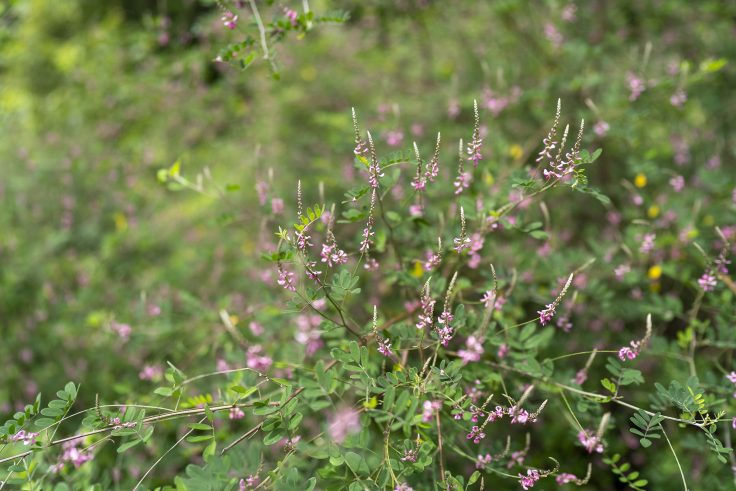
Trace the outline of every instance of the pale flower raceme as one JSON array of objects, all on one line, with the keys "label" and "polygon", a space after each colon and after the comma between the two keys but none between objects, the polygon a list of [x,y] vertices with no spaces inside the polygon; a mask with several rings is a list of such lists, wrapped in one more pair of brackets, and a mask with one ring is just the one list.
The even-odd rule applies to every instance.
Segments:
[{"label": "pale flower raceme", "polygon": [[550,164],[554,162],[554,158],[552,153],[557,144],[554,138],[555,137],[560,118],[561,110],[561,100],[558,98],[555,118],[553,124],[547,136],[543,140],[543,147],[536,158],[535,162],[540,163],[544,160],[547,160]]},{"label": "pale flower raceme", "polygon": [[434,306],[436,302],[431,297],[429,286],[429,279],[425,284],[422,293],[417,323],[416,324],[416,329],[423,329],[429,327],[431,328],[434,324],[433,317]]},{"label": "pale flower raceme", "polygon": [[483,158],[481,153],[482,143],[483,140],[480,137],[480,122],[477,101],[474,100],[474,127],[471,140],[468,144],[467,149],[468,160],[473,162],[474,167],[478,166],[479,161]]},{"label": "pale flower raceme", "polygon": [[568,279],[565,285],[560,293],[553,303],[547,304],[545,309],[538,311],[540,323],[543,326],[550,322],[554,316],[556,308],[562,299],[565,295],[573,279],[573,275],[571,274]]}]

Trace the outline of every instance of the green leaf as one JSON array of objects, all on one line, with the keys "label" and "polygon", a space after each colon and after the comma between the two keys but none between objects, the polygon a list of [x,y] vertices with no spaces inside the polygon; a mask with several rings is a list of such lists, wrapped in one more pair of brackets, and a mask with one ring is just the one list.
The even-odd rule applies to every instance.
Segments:
[{"label": "green leaf", "polygon": [[117,449],[117,453],[122,453],[135,446],[142,442],[140,439],[135,439],[128,442],[121,444]]}]

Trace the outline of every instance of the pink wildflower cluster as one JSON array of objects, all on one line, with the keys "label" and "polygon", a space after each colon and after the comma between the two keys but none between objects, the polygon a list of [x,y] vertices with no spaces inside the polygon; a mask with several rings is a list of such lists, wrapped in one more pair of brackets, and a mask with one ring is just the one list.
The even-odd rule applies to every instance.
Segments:
[{"label": "pink wildflower cluster", "polygon": [[437,400],[433,401],[426,400],[428,401],[424,401],[422,408],[422,421],[426,423],[431,421],[434,416],[442,407],[442,402]]},{"label": "pink wildflower cluster", "polygon": [[400,459],[401,461],[414,463],[416,462],[418,457],[418,453],[417,450],[412,448],[413,449],[405,449],[404,452],[403,457]]},{"label": "pink wildflower cluster", "polygon": [[469,336],[466,341],[466,348],[464,349],[458,350],[458,355],[465,364],[479,361],[484,352],[483,343],[483,338],[479,338],[475,336]]},{"label": "pink wildflower cluster", "polygon": [[27,432],[21,429],[16,433],[8,438],[9,441],[14,442],[22,442],[24,445],[29,446],[35,444],[38,433],[31,432]]},{"label": "pink wildflower cluster", "polygon": [[75,468],[78,468],[85,463],[92,460],[94,456],[89,452],[83,449],[77,448],[82,444],[81,439],[76,439],[63,443],[63,452],[57,464],[53,465],[50,469],[52,473],[57,473],[68,463],[72,464]]},{"label": "pink wildflower cluster", "polygon": [[[297,328],[297,332],[294,339],[299,343],[305,346],[305,351],[308,356],[313,355],[324,344],[321,338],[321,334],[319,329],[322,319],[318,314],[311,315],[302,314],[296,317]],[[317,305],[314,307],[320,309]]]},{"label": "pink wildflower cluster", "polygon": [[294,284],[294,273],[287,270],[283,268],[283,265],[279,264],[278,267],[279,276],[277,280],[277,284],[285,289],[289,291],[295,292],[296,288]]},{"label": "pink wildflower cluster", "polygon": [[250,475],[246,478],[241,478],[239,482],[239,491],[245,491],[248,489],[255,489],[260,483],[260,479],[258,475]]},{"label": "pink wildflower cluster", "polygon": [[347,255],[344,251],[340,249],[334,241],[330,243],[322,244],[322,250],[320,254],[322,262],[327,264],[328,267],[333,267],[334,265],[345,264],[348,259]]},{"label": "pink wildflower cluster", "polygon": [[496,406],[495,409],[488,414],[487,421],[492,422],[502,419],[506,415],[510,417],[510,424],[524,424],[537,422],[538,413],[530,413],[525,409],[514,406],[507,408],[500,406]]},{"label": "pink wildflower cluster", "polygon": [[361,428],[360,423],[360,413],[354,409],[349,407],[344,407],[335,412],[328,425],[328,431],[332,439],[338,444],[343,442],[348,435],[358,432]]},{"label": "pink wildflower cluster", "polygon": [[618,356],[621,361],[634,360],[639,354],[641,346],[641,341],[631,341],[629,346],[625,346],[619,349]]},{"label": "pink wildflower cluster", "polygon": [[492,308],[496,311],[500,311],[503,307],[506,302],[505,298],[501,296],[497,296],[492,290],[487,290],[481,298],[480,301],[484,304],[485,308]]},{"label": "pink wildflower cluster", "polygon": [[379,337],[377,343],[378,345],[377,349],[379,353],[386,357],[392,356],[391,344],[387,338],[383,338]]},{"label": "pink wildflower cluster", "polygon": [[231,11],[227,10],[222,15],[221,19],[225,27],[231,30],[235,29],[237,25],[238,17]]},{"label": "pink wildflower cluster", "polygon": [[449,342],[454,336],[454,328],[449,324],[454,320],[454,316],[447,310],[444,310],[440,315],[437,320],[436,332],[439,338],[440,342],[444,347],[448,346]]},{"label": "pink wildflower cluster", "polygon": [[429,290],[429,282],[427,282],[424,287],[422,296],[420,300],[420,305],[418,319],[416,326],[417,329],[422,329],[433,326],[434,323],[433,318],[434,306],[436,301],[431,298]]},{"label": "pink wildflower cluster", "polygon": [[591,431],[580,431],[578,434],[578,440],[587,451],[589,453],[603,453],[604,447],[602,443],[600,438]]},{"label": "pink wildflower cluster", "polygon": [[576,481],[579,479],[574,474],[568,473],[561,473],[555,479],[557,484],[561,485]]},{"label": "pink wildflower cluster", "polygon": [[631,101],[635,101],[646,89],[646,85],[644,81],[639,77],[630,71],[627,75],[627,79],[628,87],[630,92],[629,99]]},{"label": "pink wildflower cluster", "polygon": [[482,455],[478,454],[475,465],[476,469],[480,469],[491,463],[493,457],[489,454]]},{"label": "pink wildflower cluster", "polygon": [[541,479],[541,475],[539,471],[535,469],[528,469],[526,475],[519,473],[518,476],[520,479],[520,483],[523,489],[527,490],[531,488]]},{"label": "pink wildflower cluster", "polygon": [[132,329],[130,325],[124,323],[120,323],[116,321],[110,322],[110,329],[118,335],[123,342],[127,342],[132,332]]},{"label": "pink wildflower cluster", "polygon": [[237,420],[242,419],[245,415],[245,413],[238,407],[234,407],[230,409],[229,414],[229,419],[232,420]]},{"label": "pink wildflower cluster", "polygon": [[469,250],[469,256],[468,267],[472,269],[477,269],[480,264],[481,260],[480,252],[483,248],[484,244],[484,240],[483,236],[479,233],[475,233],[470,237]]},{"label": "pink wildflower cluster", "polygon": [[652,233],[648,233],[643,236],[642,242],[639,249],[641,253],[646,254],[650,253],[654,248],[654,243],[656,238],[656,234]]},{"label": "pink wildflower cluster", "polygon": [[485,438],[485,434],[482,430],[482,428],[474,425],[471,429],[470,433],[467,434],[466,439],[472,440],[475,444],[479,444],[481,440]]},{"label": "pink wildflower cluster", "polygon": [[298,25],[298,13],[296,10],[286,7],[284,9],[284,14],[291,24],[294,27]]},{"label": "pink wildflower cluster", "polygon": [[414,491],[414,489],[406,483],[399,483],[394,489],[394,491]]},{"label": "pink wildflower cluster", "polygon": [[254,370],[261,372],[267,371],[271,367],[273,360],[269,357],[263,354],[263,349],[261,345],[253,345],[248,348],[246,352],[246,366]]}]

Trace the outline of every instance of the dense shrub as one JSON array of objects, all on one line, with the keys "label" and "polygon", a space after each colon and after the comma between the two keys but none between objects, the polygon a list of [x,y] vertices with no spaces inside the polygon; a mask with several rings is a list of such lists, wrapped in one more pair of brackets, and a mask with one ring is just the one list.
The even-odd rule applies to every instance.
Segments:
[{"label": "dense shrub", "polygon": [[585,489],[727,489],[733,487],[733,324],[735,286],[728,270],[735,239],[736,177],[733,171],[733,8],[718,1],[543,3],[532,13],[525,2],[331,2],[275,4],[267,2],[185,2],[168,10],[133,3],[102,9],[79,2],[11,2],[3,8],[2,179],[0,302],[3,330],[0,408],[8,420],[0,429],[0,483],[30,489],[146,488],[177,489],[518,489],[575,486]]}]

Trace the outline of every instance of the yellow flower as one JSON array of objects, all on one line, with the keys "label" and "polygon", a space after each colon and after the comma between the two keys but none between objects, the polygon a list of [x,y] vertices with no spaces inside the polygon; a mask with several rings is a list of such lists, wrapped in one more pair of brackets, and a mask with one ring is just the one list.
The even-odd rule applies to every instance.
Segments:
[{"label": "yellow flower", "polygon": [[654,265],[649,268],[648,273],[648,277],[652,280],[656,280],[660,278],[662,274],[662,269],[660,265]]},{"label": "yellow flower", "polygon": [[509,151],[509,155],[515,160],[520,160],[523,155],[523,150],[521,146],[517,144],[513,144],[512,146],[511,144]]},{"label": "yellow flower", "polygon": [[660,208],[655,205],[651,205],[653,206],[650,206],[647,212],[648,217],[653,219],[657,217],[658,216],[660,212]]},{"label": "yellow flower", "polygon": [[638,174],[637,174],[634,180],[634,183],[636,187],[641,188],[645,187],[647,184],[647,178],[644,174],[640,173]]},{"label": "yellow flower", "polygon": [[422,264],[420,261],[415,261],[414,266],[414,267],[411,272],[411,275],[417,278],[421,277],[423,273],[423,269]]},{"label": "yellow flower", "polygon": [[239,322],[239,318],[237,315],[233,314],[229,315],[230,321],[233,326],[237,326],[238,322]]},{"label": "yellow flower", "polygon": [[115,227],[117,231],[122,232],[126,231],[128,227],[127,217],[121,212],[117,212],[114,216]]}]

